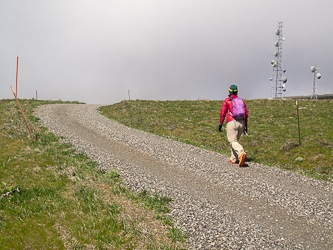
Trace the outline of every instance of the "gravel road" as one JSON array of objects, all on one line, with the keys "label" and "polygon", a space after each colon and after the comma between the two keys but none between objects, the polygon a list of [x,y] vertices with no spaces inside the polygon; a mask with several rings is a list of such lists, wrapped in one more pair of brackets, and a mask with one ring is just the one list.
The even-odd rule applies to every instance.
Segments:
[{"label": "gravel road", "polygon": [[228,162],[227,156],[126,127],[101,115],[96,109],[98,105],[71,105],[50,105],[38,107],[35,114],[50,131],[59,136],[65,137],[65,141],[73,144],[76,149],[84,152],[103,169],[115,169],[119,171],[124,182],[133,189],[139,191],[144,189],[168,196],[173,198],[171,214],[175,219],[175,224],[188,235],[187,242],[189,249],[333,249],[333,184],[308,178],[297,174],[247,161],[243,168]]}]

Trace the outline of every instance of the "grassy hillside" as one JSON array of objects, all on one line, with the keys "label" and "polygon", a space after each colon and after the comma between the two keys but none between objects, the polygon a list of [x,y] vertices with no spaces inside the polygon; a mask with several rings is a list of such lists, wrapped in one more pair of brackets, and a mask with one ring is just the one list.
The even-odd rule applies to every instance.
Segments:
[{"label": "grassy hillside", "polygon": [[59,138],[48,132],[46,128],[40,126],[39,119],[33,116],[33,111],[38,105],[64,102],[20,100],[22,106],[35,139],[35,144],[31,139],[15,100],[0,100],[0,249],[7,249],[153,249],[180,249],[184,237],[177,228],[173,227],[172,219],[165,215],[168,210],[167,204],[172,200],[167,197],[159,197],[146,192],[138,193],[133,193],[122,186],[118,171],[114,170],[106,173],[96,168],[96,164],[88,159],[84,154],[78,153],[68,144],[60,143]]},{"label": "grassy hillside", "polygon": [[[241,142],[247,153],[248,160],[298,172],[312,177],[329,181],[333,181],[333,128],[333,100],[299,100],[300,129],[301,133],[301,146],[299,142],[297,116],[297,110],[294,100],[247,100],[246,104],[249,111],[248,132],[249,136],[242,135]],[[204,100],[194,101],[156,101],[133,100],[121,102],[110,106],[101,107],[100,111],[106,116],[128,126],[201,147],[230,155],[230,146],[226,136],[226,131],[218,132],[219,117],[222,101],[208,101]],[[226,121],[222,127],[226,127]]]}]

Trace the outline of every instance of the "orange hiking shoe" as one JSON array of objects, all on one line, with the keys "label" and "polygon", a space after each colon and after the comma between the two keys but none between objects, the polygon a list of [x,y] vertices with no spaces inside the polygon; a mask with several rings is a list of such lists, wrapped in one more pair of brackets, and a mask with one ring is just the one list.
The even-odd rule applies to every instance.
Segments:
[{"label": "orange hiking shoe", "polygon": [[237,162],[235,161],[233,161],[230,159],[227,161],[234,164],[235,163]]},{"label": "orange hiking shoe", "polygon": [[239,166],[242,167],[243,166],[245,161],[246,155],[245,153],[242,153],[239,158]]}]

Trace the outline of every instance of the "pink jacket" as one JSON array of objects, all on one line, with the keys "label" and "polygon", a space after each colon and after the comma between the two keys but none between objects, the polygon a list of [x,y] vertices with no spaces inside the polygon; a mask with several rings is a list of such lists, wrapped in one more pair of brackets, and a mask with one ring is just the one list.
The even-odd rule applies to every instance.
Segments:
[{"label": "pink jacket", "polygon": [[[230,114],[228,111],[229,109],[232,114],[233,110],[233,104],[231,100],[230,101],[230,97],[234,98],[237,98],[237,95],[231,95],[231,96],[225,99],[223,102],[220,114],[220,125],[221,123],[222,125],[226,115],[227,115],[227,124],[230,120],[231,121],[234,119]],[[244,105],[245,117],[244,115],[245,121],[245,126],[247,126],[247,122],[248,114],[247,108],[245,103],[243,100]]]}]

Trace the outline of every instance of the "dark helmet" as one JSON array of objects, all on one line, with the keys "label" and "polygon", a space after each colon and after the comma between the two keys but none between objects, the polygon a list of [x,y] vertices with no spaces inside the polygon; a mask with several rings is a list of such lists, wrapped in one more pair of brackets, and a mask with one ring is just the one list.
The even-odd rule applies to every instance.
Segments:
[{"label": "dark helmet", "polygon": [[238,89],[236,85],[231,85],[229,89],[229,95],[237,95],[238,91]]}]

